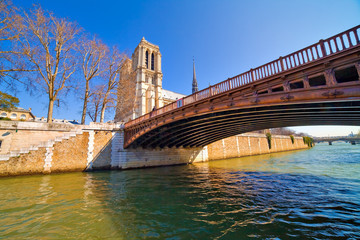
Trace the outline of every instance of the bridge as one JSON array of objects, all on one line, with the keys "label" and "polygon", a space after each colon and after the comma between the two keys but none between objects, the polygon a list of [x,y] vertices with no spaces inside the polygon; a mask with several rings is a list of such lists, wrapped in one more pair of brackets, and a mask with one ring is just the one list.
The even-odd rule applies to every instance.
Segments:
[{"label": "bridge", "polygon": [[315,143],[324,142],[328,142],[330,146],[331,144],[332,146],[332,142],[339,141],[349,142],[353,145],[357,144],[355,143],[360,143],[360,136],[351,136],[353,137],[347,136],[334,136],[330,137],[317,137],[313,138]]},{"label": "bridge", "polygon": [[124,148],[164,148],[181,147],[188,148],[204,146],[221,139],[246,132],[270,128],[313,125],[360,125],[360,25],[280,58],[192,94],[126,123],[124,130]]}]

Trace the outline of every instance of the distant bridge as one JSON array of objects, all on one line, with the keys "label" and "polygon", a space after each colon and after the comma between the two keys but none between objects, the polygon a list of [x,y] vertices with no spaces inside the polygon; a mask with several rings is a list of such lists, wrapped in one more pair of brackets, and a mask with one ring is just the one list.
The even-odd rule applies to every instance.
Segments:
[{"label": "distant bridge", "polygon": [[125,124],[125,132],[124,147],[129,148],[199,147],[204,146],[221,139],[238,134],[261,129],[294,126],[317,125],[360,125],[360,25],[283,57],[192,94],[163,107],[144,115]]},{"label": "distant bridge", "polygon": [[317,137],[313,138],[315,143],[324,142],[328,142],[330,146],[331,144],[332,146],[332,142],[339,141],[349,142],[354,145],[357,143],[360,143],[360,136],[351,137],[349,136],[334,136],[330,137]]}]

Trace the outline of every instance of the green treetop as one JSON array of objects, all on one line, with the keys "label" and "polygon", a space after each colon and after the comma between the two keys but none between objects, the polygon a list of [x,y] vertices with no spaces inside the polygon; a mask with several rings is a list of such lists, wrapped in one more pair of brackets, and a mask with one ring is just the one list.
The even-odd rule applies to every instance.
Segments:
[{"label": "green treetop", "polygon": [[0,91],[0,108],[3,109],[8,110],[14,108],[19,104],[19,100],[18,98],[6,93]]}]

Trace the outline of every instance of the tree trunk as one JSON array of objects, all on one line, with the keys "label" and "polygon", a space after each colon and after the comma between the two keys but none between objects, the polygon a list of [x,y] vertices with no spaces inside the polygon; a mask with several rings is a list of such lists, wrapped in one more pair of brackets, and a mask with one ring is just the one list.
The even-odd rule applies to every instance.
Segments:
[{"label": "tree trunk", "polygon": [[97,122],[97,118],[98,112],[97,114],[98,110],[96,110],[94,116],[94,122]]},{"label": "tree trunk", "polygon": [[105,104],[102,106],[100,118],[100,122],[103,123],[104,119],[105,110],[106,108],[106,104]]},{"label": "tree trunk", "polygon": [[[84,100],[83,110],[82,113],[81,124],[85,124],[86,113],[87,107],[87,100]],[[87,99],[86,96],[85,99]]]},{"label": "tree trunk", "polygon": [[83,109],[82,113],[81,124],[85,124],[85,120],[86,116],[87,106],[89,94],[89,81],[86,81],[86,86],[84,100]]},{"label": "tree trunk", "polygon": [[54,103],[54,99],[49,99],[48,113],[47,118],[47,123],[51,123],[52,121],[53,109]]},{"label": "tree trunk", "polygon": [[103,100],[101,111],[100,118],[100,122],[103,123],[104,119],[105,112],[108,98],[109,96],[110,89],[108,87],[108,89],[105,94]]}]

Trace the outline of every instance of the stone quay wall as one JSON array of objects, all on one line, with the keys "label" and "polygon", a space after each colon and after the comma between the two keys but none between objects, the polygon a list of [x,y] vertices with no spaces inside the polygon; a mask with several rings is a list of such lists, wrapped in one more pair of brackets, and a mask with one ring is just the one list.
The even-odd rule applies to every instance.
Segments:
[{"label": "stone quay wall", "polygon": [[127,169],[184,164],[214,160],[247,156],[308,148],[301,138],[296,138],[293,145],[289,136],[272,136],[272,147],[270,150],[266,137],[260,134],[242,134],[218,141],[203,148],[194,148],[134,149],[123,149],[124,135],[122,129],[124,125],[114,124],[93,124],[87,125],[53,124],[30,122],[0,121],[0,176],[9,176],[33,174],[46,174],[59,172],[80,171],[87,171],[105,169]]},{"label": "stone quay wall", "polygon": [[58,172],[81,171],[88,169],[95,157],[101,158],[109,158],[112,156],[103,149],[110,144],[113,137],[114,133],[119,126],[115,124],[101,124],[79,125],[53,123],[51,124],[35,122],[7,121],[0,121],[0,139],[1,143],[0,150],[0,176],[6,176],[36,174],[45,174]]},{"label": "stone quay wall", "polygon": [[302,137],[294,137],[294,143],[292,143],[291,138],[288,136],[272,135],[271,146],[271,150],[269,147],[267,137],[263,134],[254,134],[250,133],[248,134],[242,134],[224,139],[211,144],[207,146],[208,160],[214,160],[240,157],[256,155],[273,153],[278,152],[289,151],[302,149],[306,149],[309,147],[303,141]]}]

